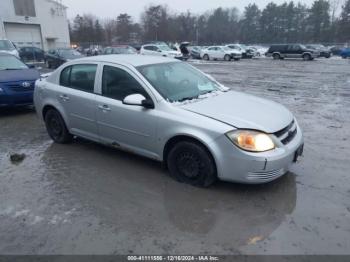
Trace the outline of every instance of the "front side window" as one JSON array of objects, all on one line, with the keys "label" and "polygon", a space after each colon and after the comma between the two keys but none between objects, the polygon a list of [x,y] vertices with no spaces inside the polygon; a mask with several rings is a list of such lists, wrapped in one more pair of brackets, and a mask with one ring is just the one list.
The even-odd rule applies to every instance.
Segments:
[{"label": "front side window", "polygon": [[79,65],[76,65],[70,66],[66,68],[61,72],[60,81],[60,85],[63,86],[83,91],[91,93],[95,92],[94,91],[95,78],[97,69],[97,65],[89,64],[83,64]]},{"label": "front side window", "polygon": [[155,64],[137,67],[139,71],[153,86],[164,98],[171,102],[182,101],[197,98],[201,95],[220,90],[219,84],[217,82],[213,81],[203,74],[186,63],[176,62],[171,63]]},{"label": "front side window", "polygon": [[141,94],[146,98],[150,98],[146,92],[137,80],[133,77],[127,72],[119,68],[114,67],[110,66],[104,66],[103,72],[102,83],[102,95],[111,98],[122,101],[128,96],[134,94]]}]

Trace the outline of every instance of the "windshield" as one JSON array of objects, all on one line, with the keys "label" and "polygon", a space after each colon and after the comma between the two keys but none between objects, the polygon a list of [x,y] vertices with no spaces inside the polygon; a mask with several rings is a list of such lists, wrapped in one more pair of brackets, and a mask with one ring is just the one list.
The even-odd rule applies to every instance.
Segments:
[{"label": "windshield", "polygon": [[163,45],[161,46],[159,46],[157,47],[163,51],[173,51],[169,46]]},{"label": "windshield", "polygon": [[139,71],[154,87],[164,98],[171,102],[180,102],[197,98],[201,95],[220,90],[219,84],[209,78],[205,75],[186,63],[174,62],[175,63],[158,64],[142,66],[137,68]]},{"label": "windshield", "polygon": [[69,49],[65,50],[59,50],[59,52],[60,56],[65,57],[81,56],[81,55],[78,51]]},{"label": "windshield", "polygon": [[0,59],[0,70],[15,70],[28,69],[28,66],[26,65],[18,59],[16,57],[8,55],[2,56],[1,54]]},{"label": "windshield", "polygon": [[0,40],[0,50],[4,50],[8,51],[15,50],[15,48],[11,42],[7,40]]}]

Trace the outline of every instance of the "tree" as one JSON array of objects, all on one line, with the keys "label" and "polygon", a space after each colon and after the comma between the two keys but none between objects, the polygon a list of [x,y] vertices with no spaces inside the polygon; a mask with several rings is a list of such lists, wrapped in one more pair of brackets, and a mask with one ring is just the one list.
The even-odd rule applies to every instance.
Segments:
[{"label": "tree", "polygon": [[309,12],[310,12],[308,20],[308,31],[307,29],[308,36],[308,40],[312,42],[320,42],[327,41],[329,36],[330,30],[330,5],[328,1],[326,0],[315,0],[311,8]]},{"label": "tree", "polygon": [[117,18],[116,28],[119,41],[122,42],[126,43],[128,42],[130,38],[130,34],[132,33],[132,25],[133,27],[131,16],[125,13],[124,14],[120,14]]},{"label": "tree", "polygon": [[339,21],[339,26],[338,37],[340,41],[346,41],[350,42],[350,0],[347,0],[343,6],[342,9],[341,15]]},{"label": "tree", "polygon": [[245,42],[246,43],[251,43],[256,42],[257,39],[259,39],[260,31],[260,24],[261,12],[259,8],[256,4],[249,4],[245,9],[244,13],[244,17],[241,22],[241,40]]},{"label": "tree", "polygon": [[168,11],[166,6],[160,5],[152,5],[145,9],[141,16],[142,25],[144,33],[144,39],[147,40],[164,40],[168,39],[170,32],[169,34],[168,28],[169,16]]}]

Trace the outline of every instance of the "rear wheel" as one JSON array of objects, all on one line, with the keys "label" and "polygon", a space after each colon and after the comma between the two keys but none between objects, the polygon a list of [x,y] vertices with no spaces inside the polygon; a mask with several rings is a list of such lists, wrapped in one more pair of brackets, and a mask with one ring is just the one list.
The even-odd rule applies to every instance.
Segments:
[{"label": "rear wheel", "polygon": [[281,58],[280,54],[275,53],[274,55],[273,53],[273,59],[276,60],[282,59]]},{"label": "rear wheel", "polygon": [[61,144],[65,144],[71,142],[73,137],[69,132],[62,117],[58,111],[53,109],[49,109],[49,110],[45,115],[45,123],[47,131],[49,135],[54,141],[55,142]]},{"label": "rear wheel", "polygon": [[209,57],[206,53],[203,57],[204,60],[209,61],[210,58]]},{"label": "rear wheel", "polygon": [[304,62],[305,61],[309,61],[313,59],[312,58],[310,54],[304,54],[303,57]]},{"label": "rear wheel", "polygon": [[211,185],[216,181],[217,177],[216,167],[213,159],[211,155],[205,147],[197,143],[189,141],[184,141],[176,144],[170,151],[168,155],[167,162],[171,176],[180,182],[186,183],[194,186],[207,187]]},{"label": "rear wheel", "polygon": [[224,60],[227,61],[231,61],[231,56],[226,54],[224,57]]}]

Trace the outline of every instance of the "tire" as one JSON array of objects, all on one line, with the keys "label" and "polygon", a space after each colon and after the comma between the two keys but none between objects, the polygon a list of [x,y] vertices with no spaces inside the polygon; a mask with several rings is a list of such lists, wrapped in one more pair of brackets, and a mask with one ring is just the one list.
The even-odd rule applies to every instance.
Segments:
[{"label": "tire", "polygon": [[203,57],[203,60],[208,61],[211,59],[209,57],[206,53]]},{"label": "tire", "polygon": [[62,144],[66,144],[71,142],[73,138],[73,137],[69,132],[65,124],[64,120],[58,111],[53,109],[49,109],[49,110],[45,115],[45,123],[47,131],[49,135],[55,143]]},{"label": "tire", "polygon": [[234,61],[240,61],[240,58],[235,58]]},{"label": "tire", "polygon": [[176,144],[170,151],[167,158],[167,165],[169,169],[171,176],[176,180],[180,182],[189,184],[194,186],[203,187],[208,187],[214,183],[217,179],[217,173],[215,163],[212,157],[208,151],[205,147],[197,143],[188,141],[184,141]]},{"label": "tire", "polygon": [[226,54],[224,57],[224,60],[227,61],[231,61],[231,56]]},{"label": "tire", "polygon": [[277,53],[273,54],[273,59],[276,60],[280,60],[281,58],[282,57],[278,54]]},{"label": "tire", "polygon": [[303,56],[303,60],[306,61],[311,61],[312,59],[311,55],[309,54],[304,54]]}]

